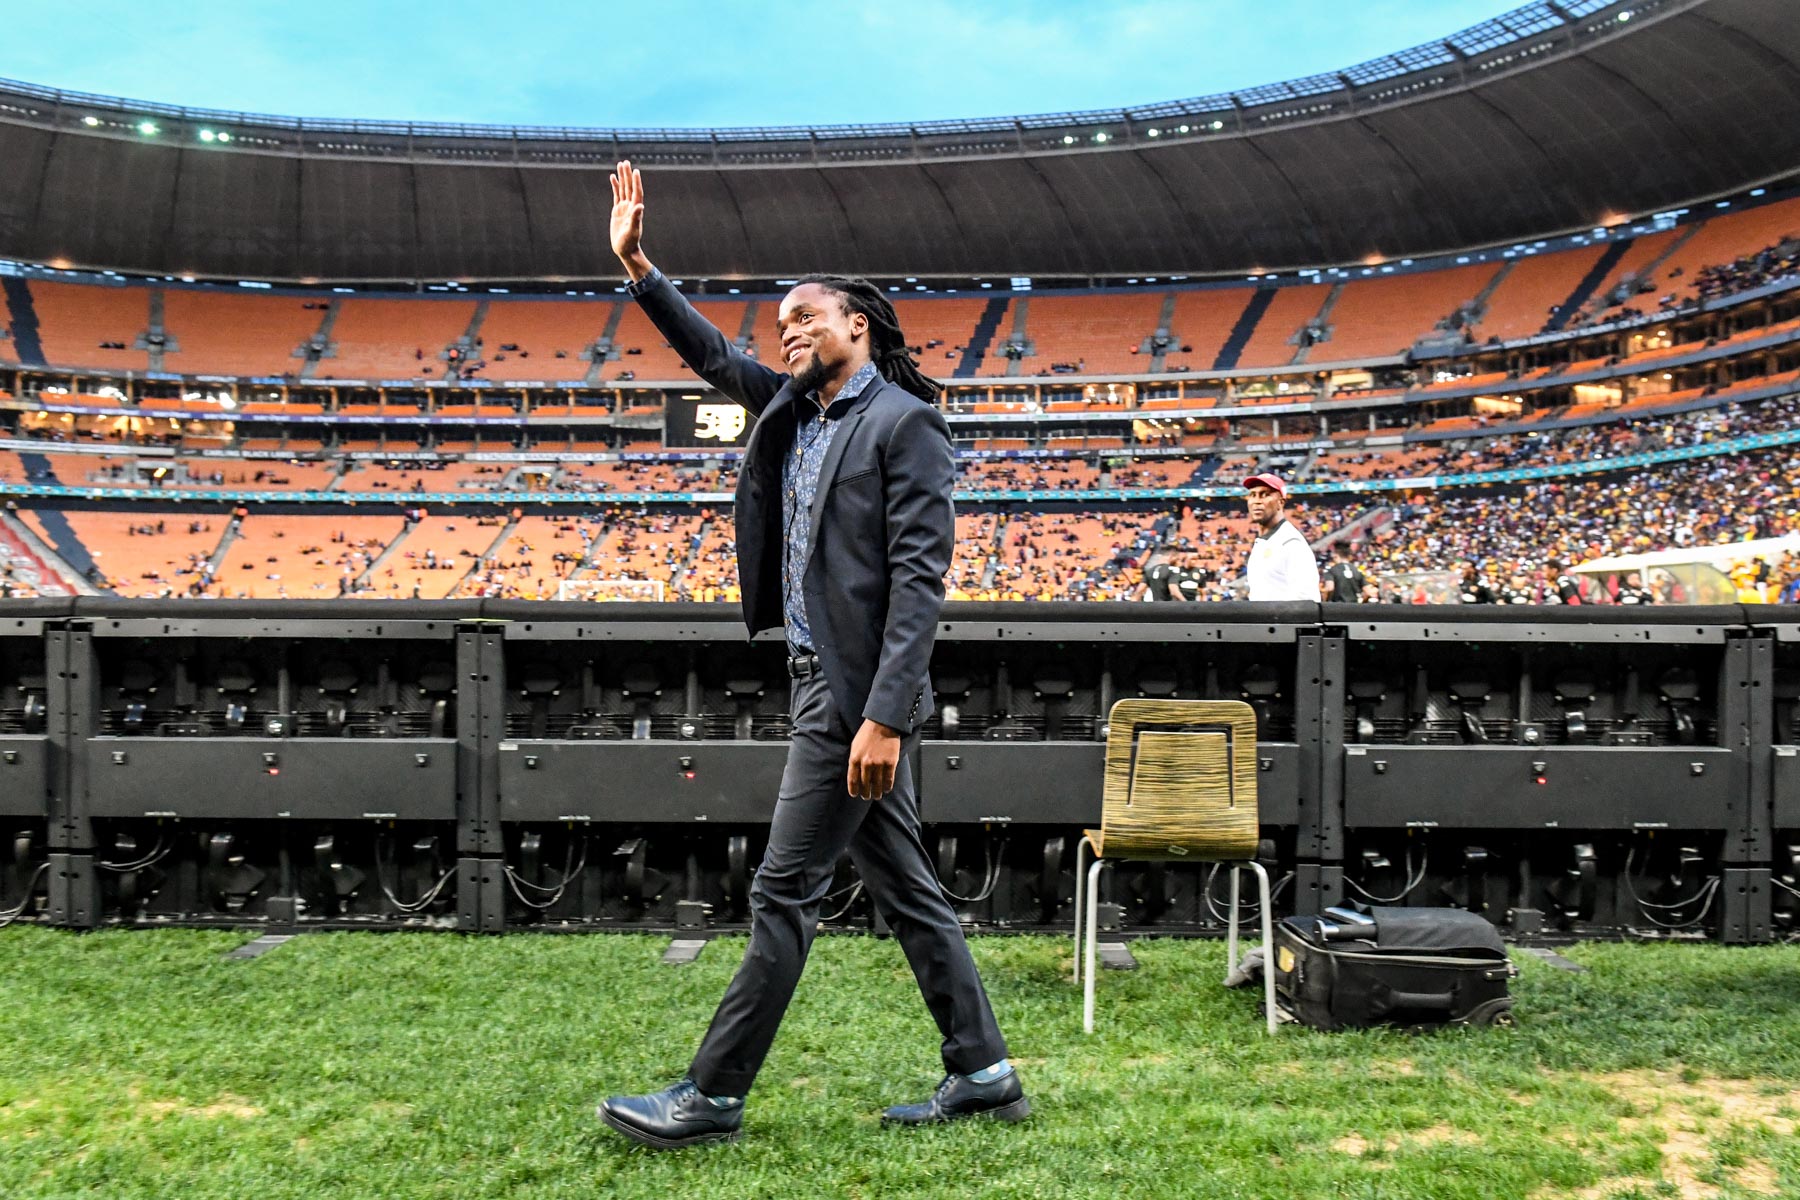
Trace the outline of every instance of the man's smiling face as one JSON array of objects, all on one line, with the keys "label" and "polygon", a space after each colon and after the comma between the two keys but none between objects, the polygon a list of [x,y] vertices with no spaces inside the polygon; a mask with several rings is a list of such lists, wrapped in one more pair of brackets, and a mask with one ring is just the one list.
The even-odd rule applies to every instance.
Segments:
[{"label": "man's smiling face", "polygon": [[863,314],[849,312],[842,297],[819,284],[809,283],[796,287],[784,297],[777,319],[782,366],[793,375],[801,392],[815,392],[824,382],[837,376],[855,358],[859,342],[865,344],[868,337],[868,319]]}]

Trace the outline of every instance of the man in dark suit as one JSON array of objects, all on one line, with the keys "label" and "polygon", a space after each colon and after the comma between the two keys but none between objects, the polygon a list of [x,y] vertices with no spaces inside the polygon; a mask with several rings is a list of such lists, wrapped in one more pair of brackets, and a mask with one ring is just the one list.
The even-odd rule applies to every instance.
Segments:
[{"label": "man in dark suit", "polygon": [[799,979],[838,858],[846,851],[905,953],[940,1032],[946,1077],[928,1101],[887,1109],[883,1121],[910,1126],[976,1116],[1020,1120],[1030,1112],[961,930],[920,841],[918,804],[907,753],[934,704],[927,671],[954,541],[952,494],[954,463],[947,424],[932,402],[939,388],[918,372],[887,300],[866,280],[811,276],[784,297],[777,322],[784,375],[745,355],[698,313],[642,254],[644,192],[640,173],[623,162],[613,176],[612,245],[631,279],[629,292],[689,367],[756,417],[737,483],[736,516],[740,580],[748,629],[785,628],[791,689],[792,738],[765,855],[751,888],[752,931],[747,952],[684,1079],[659,1093],[611,1097],[600,1106],[601,1120],[634,1140],[664,1149],[737,1137],[744,1103]]}]

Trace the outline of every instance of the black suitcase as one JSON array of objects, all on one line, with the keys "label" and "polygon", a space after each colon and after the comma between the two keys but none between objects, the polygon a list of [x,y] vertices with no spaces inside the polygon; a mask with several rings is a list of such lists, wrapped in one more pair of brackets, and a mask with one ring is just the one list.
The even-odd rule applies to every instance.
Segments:
[{"label": "black suitcase", "polygon": [[1388,1024],[1419,1028],[1441,1025],[1512,1025],[1509,980],[1518,974],[1496,929],[1478,914],[1449,908],[1375,907],[1362,911],[1339,907],[1318,915],[1286,917],[1276,924],[1274,963],[1278,1003],[1299,1023],[1330,1030]]}]

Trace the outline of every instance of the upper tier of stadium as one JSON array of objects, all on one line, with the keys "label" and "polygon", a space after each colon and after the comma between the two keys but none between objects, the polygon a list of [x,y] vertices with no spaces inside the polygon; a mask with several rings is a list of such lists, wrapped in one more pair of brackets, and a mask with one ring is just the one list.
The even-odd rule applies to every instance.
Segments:
[{"label": "upper tier of stadium", "polygon": [[[1183,395],[1234,378],[1270,373],[1309,390],[1321,372],[1470,357],[1498,347],[1539,346],[1621,321],[1677,315],[1790,283],[1800,270],[1800,198],[1753,188],[1752,194],[1559,238],[1438,258],[1214,283],[1132,279],[1135,287],[1071,290],[890,288],[902,325],[924,369],[961,395],[1022,380],[1135,380],[1145,386],[1178,380]],[[11,366],[23,376],[56,372],[91,381],[71,390],[92,393],[106,381],[131,387],[235,379],[281,390],[241,396],[241,414],[318,412],[304,404],[365,387],[436,394],[433,414],[475,416],[484,396],[527,387],[553,392],[551,409],[611,392],[694,389],[698,382],[634,303],[610,287],[524,296],[510,289],[436,287],[426,294],[336,288],[255,288],[0,265],[0,388]],[[737,289],[693,296],[699,309],[751,354],[773,362],[773,319],[779,296]],[[132,399],[167,398],[153,389]]]},{"label": "upper tier of stadium", "polygon": [[227,279],[349,281],[596,279],[616,273],[604,234],[609,195],[602,173],[620,156],[648,167],[657,199],[653,237],[659,262],[682,277],[773,279],[822,268],[881,277],[1231,275],[1417,257],[1592,228],[1616,214],[1648,214],[1790,177],[1800,163],[1800,29],[1786,0],[1540,0],[1447,38],[1321,76],[1132,109],[894,125],[705,130],[522,129],[320,120],[198,110],[0,83],[0,256],[45,263]]}]

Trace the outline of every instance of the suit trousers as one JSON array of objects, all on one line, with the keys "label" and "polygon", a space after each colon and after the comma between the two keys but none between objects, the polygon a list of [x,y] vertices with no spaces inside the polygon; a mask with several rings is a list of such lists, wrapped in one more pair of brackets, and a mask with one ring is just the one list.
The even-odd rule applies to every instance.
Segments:
[{"label": "suit trousers", "polygon": [[847,851],[872,900],[898,940],[941,1035],[945,1071],[964,1075],[1001,1061],[1008,1053],[955,913],[944,896],[920,838],[919,807],[910,760],[914,739],[905,740],[893,790],[874,802],[855,798],[845,788],[853,733],[834,704],[822,671],[793,681],[792,736],[766,853],[750,887],[751,937],[744,959],[720,1004],[690,1068],[690,1078],[707,1094],[738,1096],[748,1092],[768,1052],[803,969],[838,859]]}]

